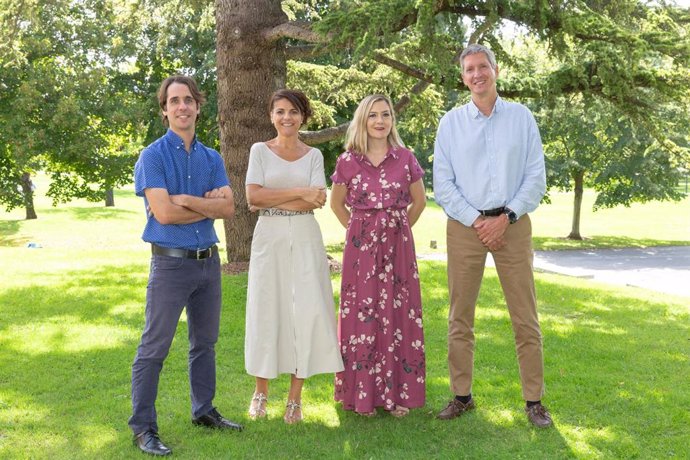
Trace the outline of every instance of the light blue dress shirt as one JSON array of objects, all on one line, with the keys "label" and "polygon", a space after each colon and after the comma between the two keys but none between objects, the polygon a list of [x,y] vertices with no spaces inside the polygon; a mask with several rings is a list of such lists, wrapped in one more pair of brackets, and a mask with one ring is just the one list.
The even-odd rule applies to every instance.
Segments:
[{"label": "light blue dress shirt", "polygon": [[473,102],[449,111],[440,121],[434,150],[433,171],[433,184],[435,200],[445,211],[449,217],[470,227],[480,214],[478,210],[489,210],[506,206],[520,216],[536,209],[545,193],[546,187],[544,158],[540,135],[534,117],[524,105],[503,100],[499,97],[496,101],[493,111],[488,117],[482,114]]}]

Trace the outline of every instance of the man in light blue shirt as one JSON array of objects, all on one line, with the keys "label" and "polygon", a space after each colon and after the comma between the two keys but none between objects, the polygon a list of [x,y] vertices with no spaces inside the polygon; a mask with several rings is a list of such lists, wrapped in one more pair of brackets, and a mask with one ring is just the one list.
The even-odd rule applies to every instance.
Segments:
[{"label": "man in light blue shirt", "polygon": [[470,91],[472,100],[468,104],[450,111],[440,120],[434,152],[434,191],[436,201],[447,213],[448,280],[450,301],[448,343],[448,357],[451,388],[456,397],[437,416],[441,419],[452,419],[476,407],[471,394],[474,353],[474,324],[475,308],[483,274],[487,252],[492,252],[513,325],[526,413],[530,422],[539,427],[552,426],[552,419],[540,400],[544,392],[542,337],[537,314],[532,262],[533,256],[529,212],[535,210],[544,195],[546,187],[544,159],[539,132],[533,114],[523,105],[502,100],[495,89],[499,70],[493,52],[482,45],[472,44],[461,53],[462,80]]}]

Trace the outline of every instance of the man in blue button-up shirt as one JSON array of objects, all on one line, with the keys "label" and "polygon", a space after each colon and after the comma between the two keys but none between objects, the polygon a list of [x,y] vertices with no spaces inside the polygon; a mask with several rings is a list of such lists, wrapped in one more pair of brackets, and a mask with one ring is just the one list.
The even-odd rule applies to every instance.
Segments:
[{"label": "man in blue button-up shirt", "polygon": [[182,309],[186,307],[190,343],[189,356],[189,375],[191,391],[193,424],[215,428],[242,430],[241,426],[222,417],[213,405],[216,384],[215,345],[218,338],[221,303],[220,261],[216,244],[218,240],[214,228],[214,218],[232,218],[234,211],[234,200],[222,159],[218,152],[203,145],[195,136],[195,124],[204,98],[193,79],[179,75],[170,77],[163,82],[158,94],[164,124],[169,127],[168,132],[143,150],[135,166],[135,192],[144,198],[147,222],[142,238],[151,244],[152,256],[146,303],[145,326],[132,368],[132,400],[133,412],[128,424],[134,433],[134,444],[144,452],[155,455],[168,455],[172,452],[159,438],[155,403],[160,372],[171,345]]},{"label": "man in blue button-up shirt", "polygon": [[496,83],[499,71],[493,52],[484,46],[474,44],[465,49],[461,55],[462,80],[471,92],[471,102],[450,111],[440,120],[434,152],[434,198],[447,214],[448,279],[450,300],[448,341],[448,357],[451,388],[456,396],[437,416],[442,419],[452,419],[475,407],[471,394],[474,353],[474,315],[487,253],[492,253],[509,310],[514,332],[527,415],[532,424],[542,427],[552,425],[549,413],[541,403],[544,390],[542,339],[537,313],[532,261],[531,223],[527,214],[537,208],[545,192],[545,167],[540,135],[534,118],[528,109],[522,105],[502,100],[497,94]]}]

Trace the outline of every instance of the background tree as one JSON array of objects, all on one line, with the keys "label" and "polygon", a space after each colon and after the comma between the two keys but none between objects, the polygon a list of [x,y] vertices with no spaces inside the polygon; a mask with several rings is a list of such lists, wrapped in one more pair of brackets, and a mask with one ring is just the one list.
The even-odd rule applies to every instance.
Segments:
[{"label": "background tree", "polygon": [[[131,54],[125,38],[129,16],[126,5],[104,0],[89,0],[81,2],[58,0],[40,3],[2,0],[2,29],[0,41],[0,85],[2,89],[0,113],[0,142],[6,174],[0,184],[3,188],[0,200],[9,210],[23,203],[27,210],[27,218],[34,218],[31,176],[40,167],[53,178],[48,193],[55,203],[78,197],[96,200],[104,199],[105,191],[128,181],[134,159],[130,148],[125,148],[135,139],[138,128],[136,122],[137,108],[131,99],[131,91],[117,86],[115,81],[122,65]],[[21,201],[15,191],[21,191]]]},{"label": "background tree", "polygon": [[[230,261],[247,260],[253,224],[242,195],[247,154],[251,143],[271,137],[262,103],[271,90],[284,85],[286,74],[298,76],[293,83],[306,89],[311,97],[328,105],[321,114],[333,124],[325,129],[302,133],[306,142],[318,144],[338,138],[347,128],[338,115],[347,111],[362,94],[378,90],[393,95],[398,111],[417,103],[416,111],[427,105],[427,122],[416,124],[403,117],[400,123],[424,138],[414,140],[427,149],[441,108],[437,101],[465,98],[456,63],[458,52],[470,41],[486,42],[495,50],[504,68],[513,70],[498,81],[501,96],[526,101],[542,100],[554,105],[561,96],[580,95],[603,101],[621,116],[629,117],[630,142],[650,141],[669,158],[669,167],[684,153],[665,132],[662,113],[648,108],[667,105],[671,100],[687,101],[689,82],[687,67],[690,56],[687,32],[688,12],[664,6],[651,6],[631,0],[554,2],[538,1],[443,1],[369,0],[329,2],[315,0],[284,2],[289,16],[280,11],[281,1],[216,0],[219,112],[221,131],[221,149],[231,172],[236,190],[240,190],[237,216],[228,233],[228,252]],[[545,44],[554,64],[549,72],[527,73],[532,64],[504,51],[502,38],[505,24],[511,24]],[[646,138],[637,132],[639,126],[647,131]],[[323,151],[332,158],[328,147]],[[232,104],[220,103],[227,98]]]},{"label": "background tree", "polygon": [[[647,131],[639,129],[629,117],[620,117],[612,107],[607,107],[605,102],[574,95],[568,98],[563,97],[552,108],[543,110],[540,116],[547,162],[547,177],[549,186],[574,193],[572,226],[568,238],[581,240],[580,223],[581,210],[584,188],[592,188],[597,195],[594,204],[594,209],[610,207],[654,200],[680,200],[684,195],[676,188],[682,177],[681,171],[675,166],[672,154],[655,140]],[[674,119],[670,112],[667,117]]]}]

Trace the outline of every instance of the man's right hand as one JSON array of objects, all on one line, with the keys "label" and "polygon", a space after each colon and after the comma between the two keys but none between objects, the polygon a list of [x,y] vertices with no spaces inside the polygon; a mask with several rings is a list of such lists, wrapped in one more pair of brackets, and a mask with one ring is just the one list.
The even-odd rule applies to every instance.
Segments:
[{"label": "man's right hand", "polygon": [[[496,218],[489,218],[482,215],[479,215],[472,225],[478,237],[484,246],[488,248],[491,252],[499,250],[505,246],[506,244],[502,234],[497,236],[492,239],[486,236],[487,232],[485,227],[488,220]],[[482,240],[482,236],[484,237]]]}]

